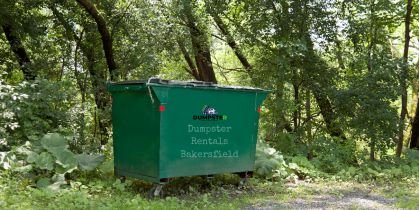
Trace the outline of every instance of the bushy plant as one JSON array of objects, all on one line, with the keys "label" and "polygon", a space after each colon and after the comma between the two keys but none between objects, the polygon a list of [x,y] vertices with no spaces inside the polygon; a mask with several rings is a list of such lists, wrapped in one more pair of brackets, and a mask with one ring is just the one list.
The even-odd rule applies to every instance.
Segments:
[{"label": "bushy plant", "polygon": [[343,140],[339,138],[323,136],[314,139],[313,144],[313,149],[314,157],[312,161],[315,166],[322,171],[328,173],[335,173],[341,170],[341,168],[349,165],[353,165],[356,163],[355,150],[355,145],[353,141],[349,140]]},{"label": "bushy plant", "polygon": [[397,137],[399,118],[398,107],[394,105],[399,95],[398,73],[394,70],[400,70],[400,62],[392,57],[388,48],[382,48],[380,53],[377,53],[372,56],[374,70],[365,71],[365,66],[368,63],[359,62],[359,58],[364,60],[364,55],[360,55],[361,57],[353,59],[354,65],[351,73],[347,75],[347,84],[334,93],[334,103],[340,119],[339,123],[349,131],[353,139],[365,142],[369,147],[371,158],[375,159],[376,151],[386,155],[387,150],[395,146],[394,141]]},{"label": "bushy plant", "polygon": [[305,153],[307,150],[307,146],[302,144],[297,143],[297,137],[296,135],[291,133],[282,132],[278,134],[277,135],[275,141],[273,145],[276,148],[280,151],[285,155],[291,155],[291,156]]},{"label": "bushy plant", "polygon": [[256,151],[255,172],[258,176],[266,178],[271,178],[275,176],[284,177],[288,174],[287,169],[287,165],[285,162],[283,157],[278,151],[271,147],[267,144],[263,142],[258,142],[257,148]]},{"label": "bushy plant", "polygon": [[31,82],[23,82],[16,85],[5,85],[0,76],[0,150],[6,151],[12,146],[20,145],[27,141],[31,141],[37,139],[47,132],[71,132],[65,129],[70,127],[71,123],[69,110],[75,105],[74,96],[75,94],[70,82],[58,82],[42,80],[38,80]]},{"label": "bushy plant", "polygon": [[304,179],[310,177],[315,177],[319,176],[319,170],[315,168],[315,167],[306,157],[299,155],[297,156],[292,157],[288,163],[288,168],[293,174],[297,175],[300,179]]},{"label": "bushy plant", "polygon": [[408,150],[405,157],[402,159],[385,160],[377,161],[369,161],[364,163],[358,167],[344,167],[336,174],[340,179],[347,180],[367,181],[370,180],[393,181],[398,181],[401,179],[409,178],[418,179],[419,177],[419,151],[413,150]]},{"label": "bushy plant", "polygon": [[320,175],[318,171],[306,157],[302,156],[293,156],[295,157],[288,156],[284,157],[281,153],[267,144],[263,142],[259,142],[257,146],[256,155],[255,168],[255,172],[259,177],[266,178],[286,178],[290,176],[295,176],[301,179],[304,179],[308,177],[316,177]]},{"label": "bushy plant", "polygon": [[37,187],[58,187],[65,183],[64,176],[76,170],[83,171],[90,171],[95,169],[104,159],[104,155],[88,154],[76,154],[69,150],[67,140],[62,136],[56,133],[50,133],[45,135],[39,140],[31,142],[27,142],[22,146],[16,147],[13,151],[16,155],[15,161],[10,168],[14,171],[24,173],[28,176],[37,181]]}]

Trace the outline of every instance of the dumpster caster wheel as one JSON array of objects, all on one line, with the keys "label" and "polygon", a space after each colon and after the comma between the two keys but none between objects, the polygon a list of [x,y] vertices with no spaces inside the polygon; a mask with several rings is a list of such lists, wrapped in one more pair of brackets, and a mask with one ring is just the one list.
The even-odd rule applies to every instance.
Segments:
[{"label": "dumpster caster wheel", "polygon": [[246,186],[248,185],[248,179],[246,178],[240,178],[240,180],[238,186],[239,189],[243,189],[247,187]]},{"label": "dumpster caster wheel", "polygon": [[121,183],[125,183],[126,181],[126,177],[124,176],[123,176],[119,177],[119,178],[121,182]]},{"label": "dumpster caster wheel", "polygon": [[248,178],[252,177],[253,173],[251,172],[240,172],[242,173],[238,173],[238,174],[240,178],[240,182],[239,180],[238,187],[241,189],[243,189],[249,186]]},{"label": "dumpster caster wheel", "polygon": [[163,188],[163,184],[154,184],[152,188],[150,189],[149,193],[149,197],[153,198],[154,197],[160,197],[162,194]]},{"label": "dumpster caster wheel", "polygon": [[247,184],[248,183],[248,179],[246,178],[240,178],[239,185],[239,186],[243,186]]}]

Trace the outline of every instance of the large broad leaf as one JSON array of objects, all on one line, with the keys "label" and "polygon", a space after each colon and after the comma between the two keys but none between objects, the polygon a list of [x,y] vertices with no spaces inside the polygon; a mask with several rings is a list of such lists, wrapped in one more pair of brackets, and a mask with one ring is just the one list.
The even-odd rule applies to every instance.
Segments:
[{"label": "large broad leaf", "polygon": [[54,166],[54,157],[50,154],[47,152],[42,152],[38,157],[35,162],[36,166],[40,168],[41,169],[53,170]]},{"label": "large broad leaf", "polygon": [[66,149],[67,145],[67,143],[64,137],[56,133],[51,133],[44,135],[41,139],[41,143],[42,147],[51,152],[54,152],[51,150],[57,150],[61,149],[62,150]]},{"label": "large broad leaf", "polygon": [[56,157],[56,163],[66,169],[72,169],[77,167],[78,162],[76,158],[74,153],[73,153],[67,149],[63,149],[58,147],[57,148],[51,149],[51,153]]},{"label": "large broad leaf", "polygon": [[0,170],[1,168],[4,169],[10,169],[9,158],[6,157],[10,156],[10,152],[0,152]]},{"label": "large broad leaf", "polygon": [[39,157],[40,156],[36,153],[34,152],[29,152],[27,155],[27,159],[25,160],[29,163],[35,163],[36,161]]},{"label": "large broad leaf", "polygon": [[62,185],[66,185],[67,183],[65,179],[65,178],[64,174],[55,174],[51,179],[52,183],[53,182],[52,184],[48,186],[48,189],[54,190],[58,190],[62,188],[61,187]]},{"label": "large broad leaf", "polygon": [[55,167],[55,172],[59,174],[63,174],[70,173],[75,170],[77,169],[77,164],[76,166],[71,168],[69,167],[70,168],[65,168],[62,166],[58,164]]},{"label": "large broad leaf", "polygon": [[48,187],[51,183],[50,179],[48,178],[40,178],[37,182],[36,184],[38,188],[44,188]]},{"label": "large broad leaf", "polygon": [[80,155],[76,155],[80,169],[83,170],[87,171],[95,169],[100,163],[104,161],[104,156],[102,155],[94,155],[82,154],[78,154]]},{"label": "large broad leaf", "polygon": [[50,178],[44,177],[39,179],[36,184],[38,188],[54,190],[59,190],[63,184],[64,185],[68,183],[65,180],[64,174],[57,174]]},{"label": "large broad leaf", "polygon": [[99,166],[99,170],[103,173],[108,174],[113,174],[114,170],[114,164],[113,160],[107,160],[105,161]]},{"label": "large broad leaf", "polygon": [[20,146],[16,148],[16,152],[19,154],[29,155],[32,151],[28,149],[29,148],[25,145],[21,146]]},{"label": "large broad leaf", "polygon": [[13,167],[13,171],[23,173],[29,173],[32,169],[33,168],[32,165],[25,165],[27,166],[22,166],[14,168]]}]

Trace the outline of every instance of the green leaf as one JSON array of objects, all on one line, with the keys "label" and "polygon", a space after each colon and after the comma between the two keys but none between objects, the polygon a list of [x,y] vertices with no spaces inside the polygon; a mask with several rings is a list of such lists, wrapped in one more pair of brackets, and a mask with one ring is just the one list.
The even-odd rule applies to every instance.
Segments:
[{"label": "green leaf", "polygon": [[26,160],[28,163],[35,163],[39,156],[37,153],[33,152],[29,152]]},{"label": "green leaf", "polygon": [[55,149],[51,149],[51,153],[56,157],[56,163],[60,165],[64,168],[69,169],[77,167],[78,162],[76,158],[75,157],[74,153],[73,153],[67,149],[57,148],[53,148]]},{"label": "green leaf", "polygon": [[37,184],[36,184],[38,188],[44,188],[48,187],[51,183],[50,179],[48,178],[40,178],[37,182]]},{"label": "green leaf", "polygon": [[66,185],[67,183],[65,179],[65,178],[64,174],[55,174],[51,179],[52,185],[51,183],[48,187],[48,189],[55,190],[60,190],[62,185]]},{"label": "green leaf", "polygon": [[31,166],[33,165],[25,165],[27,166],[16,167],[18,168],[13,168],[13,171],[23,173],[27,173],[31,171],[33,167]]},{"label": "green leaf", "polygon": [[65,168],[62,166],[58,164],[57,164],[55,168],[55,172],[59,174],[71,173],[73,171],[77,169],[77,164],[75,167],[69,168],[71,167]]},{"label": "green leaf", "polygon": [[289,165],[288,165],[290,169],[294,170],[298,170],[299,168],[299,166],[297,164],[293,163],[289,163]]},{"label": "green leaf", "polygon": [[107,160],[103,162],[104,163],[99,166],[99,169],[102,173],[109,174],[113,173],[114,169],[114,164],[113,160]]},{"label": "green leaf", "polygon": [[38,157],[35,162],[37,167],[39,167],[41,169],[53,170],[54,166],[54,157],[50,154],[46,152],[42,152]]},{"label": "green leaf", "polygon": [[79,166],[81,170],[89,171],[95,169],[100,163],[104,161],[104,156],[102,155],[94,155],[82,154],[78,154],[80,155],[76,155],[76,159],[78,160]]},{"label": "green leaf", "polygon": [[41,143],[42,147],[51,152],[53,151],[51,150],[57,150],[61,149],[62,150],[66,149],[67,145],[67,143],[64,137],[56,133],[51,133],[44,135],[41,139]]},{"label": "green leaf", "polygon": [[16,148],[16,152],[19,154],[29,155],[32,151],[28,149],[25,145],[21,146],[20,146]]}]

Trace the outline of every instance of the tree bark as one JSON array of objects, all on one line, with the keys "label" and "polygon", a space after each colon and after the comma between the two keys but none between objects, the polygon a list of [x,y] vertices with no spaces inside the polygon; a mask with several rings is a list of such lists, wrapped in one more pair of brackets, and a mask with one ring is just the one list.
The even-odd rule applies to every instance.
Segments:
[{"label": "tree bark", "polygon": [[[300,110],[301,109],[300,104],[299,87],[298,81],[294,78],[293,85],[292,83],[294,95],[294,103],[295,109],[293,112],[293,116],[294,132],[297,132],[298,127],[299,128]],[[292,77],[298,77],[294,74],[297,74],[295,69],[293,72],[294,76]]]},{"label": "tree bark", "polygon": [[336,54],[338,63],[340,69],[343,70],[346,68],[344,62],[343,55],[341,54],[343,54],[341,45],[341,41],[337,40],[335,42],[337,50]]},{"label": "tree bark", "polygon": [[2,26],[3,31],[10,46],[17,59],[21,69],[23,73],[24,78],[26,81],[30,81],[35,80],[36,76],[35,72],[31,69],[31,61],[17,33],[17,32],[11,24],[7,23],[3,23]]},{"label": "tree bark", "polygon": [[312,138],[312,126],[311,122],[312,118],[311,113],[311,99],[310,90],[306,90],[306,100],[305,104],[306,120],[306,134],[308,151],[307,154],[307,159],[309,160],[313,159],[313,155]]},{"label": "tree bark", "polygon": [[235,40],[228,29],[228,28],[220,17],[216,12],[212,11],[209,12],[220,31],[226,38],[226,41],[235,54],[237,58],[238,58],[242,65],[248,73],[251,73],[252,67],[248,60]]},{"label": "tree bark", "polygon": [[[304,57],[303,62],[304,73],[303,77],[305,78],[306,83],[308,82],[311,84],[306,84],[307,88],[310,89],[314,96],[316,102],[320,109],[320,112],[323,118],[326,125],[327,132],[332,136],[336,137],[340,137],[341,139],[346,140],[344,133],[340,126],[336,122],[337,118],[331,102],[320,83],[313,83],[308,81],[313,80],[310,72],[316,72],[320,71],[326,67],[322,60],[318,57],[314,51],[313,44],[309,34],[306,32],[303,38],[304,38],[307,44],[308,52]],[[315,79],[320,79],[319,77]]]},{"label": "tree bark", "polygon": [[375,155],[376,146],[374,145],[376,144],[375,139],[371,139],[370,148],[370,159],[371,161],[375,161],[376,160]]},{"label": "tree bark", "polygon": [[415,115],[412,124],[412,128],[410,140],[410,148],[413,149],[419,149],[419,97],[417,100]]},{"label": "tree bark", "polygon": [[412,120],[411,125],[412,131],[411,129],[410,144],[410,149],[418,149],[419,151],[419,80],[418,82],[419,76],[419,59],[416,64],[416,75],[417,75],[416,79],[414,79],[412,87],[413,93],[414,93],[412,98],[417,102],[413,105],[412,106],[411,113],[415,113]]},{"label": "tree bark", "polygon": [[326,94],[315,88],[312,91],[316,101],[317,105],[319,106],[321,115],[322,115],[326,125],[326,128],[330,135],[335,137],[339,137],[343,139],[347,139],[346,138],[343,132],[340,127],[336,124],[336,115],[332,107],[332,105],[329,99]]},{"label": "tree bark", "polygon": [[183,43],[179,38],[177,41],[177,42],[184,58],[187,63],[189,67],[188,73],[189,73],[197,80],[202,80],[197,69],[195,64]]},{"label": "tree bark", "polygon": [[406,5],[405,26],[405,38],[404,43],[403,60],[403,64],[401,73],[400,77],[401,91],[401,107],[398,139],[396,151],[396,156],[399,157],[401,156],[403,145],[404,140],[405,120],[407,112],[407,89],[408,67],[408,57],[410,38],[411,13],[413,8],[412,4],[412,0],[408,0]]},{"label": "tree bark", "polygon": [[[107,109],[110,105],[110,99],[107,93],[106,88],[106,74],[96,68],[97,62],[94,44],[96,40],[92,38],[93,35],[91,31],[87,30],[86,43],[82,41],[82,37],[79,37],[73,29],[71,25],[65,20],[63,16],[58,10],[53,7],[50,7],[53,13],[64,28],[68,39],[77,42],[77,46],[79,46],[83,55],[85,56],[87,65],[87,69],[89,73],[93,91],[96,106],[98,110],[102,113],[106,112]],[[99,113],[99,122],[98,120],[99,132],[101,145],[105,145],[107,142],[107,137],[110,125],[110,121],[105,118],[102,118]],[[78,81],[80,78],[75,77]],[[90,27],[84,27],[88,29]],[[86,87],[83,85],[83,89]]]},{"label": "tree bark", "polygon": [[113,48],[112,39],[111,35],[109,31],[105,20],[93,3],[92,3],[88,0],[76,0],[86,11],[95,21],[99,32],[100,33],[103,47],[110,76],[111,80],[115,81],[118,76],[117,67],[113,54]]},{"label": "tree bark", "polygon": [[208,42],[208,38],[204,32],[201,25],[197,20],[193,13],[193,6],[191,0],[183,0],[183,11],[189,30],[191,38],[192,46],[194,51],[195,57],[195,61],[201,80],[209,82],[217,83],[217,82],[213,68],[211,59],[210,46]]}]

